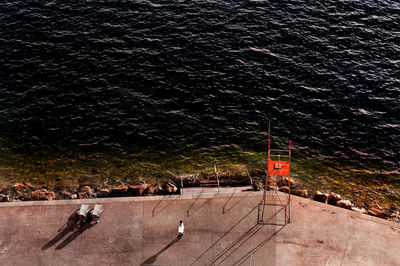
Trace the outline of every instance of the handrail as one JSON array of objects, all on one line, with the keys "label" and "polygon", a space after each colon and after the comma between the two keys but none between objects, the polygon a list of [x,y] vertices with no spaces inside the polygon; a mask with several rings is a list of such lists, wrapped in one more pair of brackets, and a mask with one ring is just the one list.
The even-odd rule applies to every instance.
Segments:
[{"label": "handrail", "polygon": [[219,178],[217,173],[216,164],[214,164],[214,169],[217,180],[218,190],[218,195],[220,192],[220,185]]}]

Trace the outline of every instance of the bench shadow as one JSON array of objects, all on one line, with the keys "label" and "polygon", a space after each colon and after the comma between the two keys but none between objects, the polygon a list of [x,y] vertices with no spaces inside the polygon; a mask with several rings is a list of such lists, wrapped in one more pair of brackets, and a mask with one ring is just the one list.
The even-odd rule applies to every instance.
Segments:
[{"label": "bench shadow", "polygon": [[[76,211],[69,216],[69,217],[66,223],[58,229],[58,233],[59,232],[55,237],[45,244],[42,248],[42,250],[47,250],[59,241],[69,233],[75,230],[77,226],[77,222]],[[77,212],[79,210],[78,208]]]},{"label": "bench shadow", "polygon": [[40,249],[45,250],[46,250],[53,246],[71,232],[74,232],[63,241],[57,246],[56,246],[55,250],[59,250],[65,247],[66,246],[75,239],[81,234],[88,229],[92,227],[98,223],[92,224],[91,224],[89,216],[84,223],[81,222],[79,223],[76,213],[79,209],[78,210],[72,213],[69,217],[66,223],[58,229],[58,234],[48,242]]},{"label": "bench shadow", "polygon": [[73,241],[74,240],[81,234],[85,231],[91,228],[97,224],[90,224],[90,219],[87,219],[85,223],[83,223],[79,224],[77,230],[73,233],[56,247],[55,250],[59,250],[63,248]]},{"label": "bench shadow", "polygon": [[161,254],[173,245],[178,242],[181,238],[181,236],[178,236],[168,244],[162,249],[158,252],[145,260],[141,265],[150,265],[154,263],[159,255]]}]

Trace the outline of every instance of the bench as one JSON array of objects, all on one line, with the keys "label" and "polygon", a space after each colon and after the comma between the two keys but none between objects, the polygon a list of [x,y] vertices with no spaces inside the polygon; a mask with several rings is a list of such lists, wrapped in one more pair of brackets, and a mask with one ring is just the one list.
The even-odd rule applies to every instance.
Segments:
[{"label": "bench", "polygon": [[83,204],[77,212],[76,214],[78,219],[77,220],[82,223],[84,223],[86,221],[87,215],[89,211],[89,205]]},{"label": "bench", "polygon": [[90,212],[91,219],[92,221],[95,220],[97,224],[98,223],[100,216],[101,212],[102,214],[103,209],[103,205],[96,204],[94,208]]}]

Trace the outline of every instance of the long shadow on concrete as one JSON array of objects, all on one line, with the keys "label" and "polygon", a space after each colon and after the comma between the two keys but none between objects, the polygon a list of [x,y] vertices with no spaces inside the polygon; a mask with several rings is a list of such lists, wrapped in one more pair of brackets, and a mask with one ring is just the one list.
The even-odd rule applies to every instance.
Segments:
[{"label": "long shadow on concrete", "polygon": [[[221,265],[233,254],[243,245],[259,231],[260,231],[265,224],[256,224],[241,236],[230,244],[223,250],[219,253],[208,263],[205,265]],[[241,265],[245,261],[250,258],[250,256],[256,252],[265,245],[283,229],[286,225],[280,225],[280,228],[271,233],[269,236],[252,249],[246,253],[243,257],[239,259],[231,265]]]},{"label": "long shadow on concrete", "polygon": [[58,230],[59,233],[52,239],[42,247],[42,250],[47,250],[59,241],[70,232],[74,231],[76,229],[77,225],[76,211],[69,216],[69,217],[66,223],[59,229]]},{"label": "long shadow on concrete", "polygon": [[58,250],[62,249],[74,240],[81,234],[85,231],[89,229],[95,225],[96,224],[91,225],[90,222],[89,218],[85,223],[80,223],[76,231],[73,233],[56,247],[55,249]]},{"label": "long shadow on concrete", "polygon": [[165,196],[164,195],[156,205],[152,211],[152,217],[153,217],[160,213],[165,209],[167,208],[175,201],[182,196],[180,195],[178,196],[172,200],[169,201],[169,203],[158,211],[156,211],[159,206],[164,200],[167,197]]},{"label": "long shadow on concrete", "polygon": [[261,242],[255,247],[247,253],[241,258],[232,264],[233,265],[240,265],[244,263],[247,259],[251,258],[252,254],[256,253],[257,251],[265,245],[282,230],[286,225],[287,224],[283,225],[280,228],[274,232],[264,240]]},{"label": "long shadow on concrete", "polygon": [[282,210],[278,210],[275,214],[271,216],[268,220],[263,223],[257,223],[251,228],[226,247],[226,248],[219,253],[210,261],[205,265],[221,265],[233,254],[243,245],[254,236],[257,232],[261,230],[264,225],[271,225],[282,226],[277,230],[276,230],[264,240],[240,259],[232,265],[239,265],[242,263],[253,254],[266,244],[280,231],[287,225],[285,224],[280,224],[270,223],[270,221]]},{"label": "long shadow on concrete", "polygon": [[141,265],[150,265],[154,263],[159,255],[161,254],[173,245],[178,242],[181,238],[181,236],[178,236],[173,240],[157,253],[150,257],[145,260]]},{"label": "long shadow on concrete", "polygon": [[202,208],[205,205],[213,198],[209,198],[202,204],[197,208],[191,211],[191,210],[200,197],[202,193],[201,191],[199,194],[199,195],[193,202],[189,207],[187,210],[187,217],[191,216],[192,215]]},{"label": "long shadow on concrete", "polygon": [[227,213],[228,212],[232,209],[248,196],[251,192],[251,191],[246,194],[242,197],[235,203],[231,206],[232,207],[226,208],[226,207],[233,196],[235,192],[235,190],[231,195],[230,197],[223,207],[223,214]]},{"label": "long shadow on concrete", "polygon": [[[228,245],[204,265],[222,265],[225,261],[248,241],[258,232],[266,225],[280,226],[280,228],[271,233],[269,236],[255,247],[234,263],[233,265],[240,265],[252,255],[265,245],[279,232],[287,225],[285,224],[279,224],[271,222],[283,209],[278,209],[266,220],[262,223],[258,222],[258,217],[254,225],[240,236]],[[249,215],[254,209],[258,208],[259,204],[251,210],[246,214],[234,225],[217,240],[206,250],[194,261],[189,265],[193,265],[209,252],[211,252],[218,242],[222,241],[227,235]],[[247,196],[246,194],[243,198]]]},{"label": "long shadow on concrete", "polygon": [[76,211],[69,216],[69,217],[66,223],[59,229],[58,230],[59,233],[52,239],[42,247],[42,250],[46,250],[53,246],[54,245],[68,234],[68,233],[73,232],[70,236],[60,243],[55,249],[58,250],[62,249],[75,239],[81,234],[88,229],[94,226],[95,224],[92,225],[90,222],[90,219],[87,219],[86,222],[82,223],[78,223],[77,217],[76,215]]},{"label": "long shadow on concrete", "polygon": [[257,205],[253,208],[247,213],[235,224],[226,232],[217,240],[209,247],[194,261],[189,265],[193,265],[203,257],[208,252],[213,249],[213,247],[225,237],[239,224],[252,212],[257,208],[258,208],[258,205]]},{"label": "long shadow on concrete", "polygon": [[233,253],[238,249],[245,243],[261,229],[264,225],[260,224],[255,224],[254,226],[244,233],[219,253],[212,259],[207,263],[205,264],[208,265],[220,265]]}]

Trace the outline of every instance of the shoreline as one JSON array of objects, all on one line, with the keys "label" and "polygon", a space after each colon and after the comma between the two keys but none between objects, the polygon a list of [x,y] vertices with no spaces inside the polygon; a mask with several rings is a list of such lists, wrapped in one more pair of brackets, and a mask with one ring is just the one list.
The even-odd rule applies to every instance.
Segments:
[{"label": "shoreline", "polygon": [[[169,154],[149,152],[117,155],[100,153],[50,154],[46,156],[38,154],[25,155],[9,151],[1,157],[0,172],[0,201],[32,200],[32,192],[37,191],[34,198],[55,199],[88,198],[177,194],[183,180],[183,187],[210,186],[217,186],[214,165],[220,178],[220,186],[231,186],[250,185],[252,181],[265,182],[266,165],[264,152],[247,151],[235,146],[222,146],[209,148],[201,151],[181,154]],[[297,181],[294,193],[313,199],[317,193],[325,200],[331,193],[340,194],[342,199],[349,200],[358,211],[373,209],[376,216],[383,216],[387,218],[394,214],[396,218],[400,209],[400,172],[392,169],[380,169],[373,165],[368,166],[340,159],[325,161],[320,161],[297,154],[292,163],[292,176]]]},{"label": "shoreline", "polygon": [[[181,195],[181,184],[183,184],[183,191],[187,188],[205,188],[218,187],[218,181],[221,188],[232,187],[240,187],[247,186],[254,191],[260,191],[264,189],[263,178],[264,172],[260,169],[255,169],[246,176],[242,175],[232,175],[228,173],[219,173],[219,181],[211,173],[201,176],[195,174],[178,176],[173,180],[162,181],[150,183],[145,181],[133,184],[115,185],[100,185],[88,182],[77,183],[72,186],[52,185],[37,185],[27,182],[17,182],[4,185],[0,187],[0,202],[16,202],[66,200],[105,198],[134,197],[162,196],[173,195]],[[291,188],[291,194],[346,209],[400,223],[400,208],[396,205],[381,204],[377,199],[372,199],[360,201],[359,199],[349,198],[332,191],[305,188],[301,180],[297,179],[292,179]],[[288,179],[281,179],[276,181],[276,185],[269,185],[268,189],[288,193],[289,189]]]}]

